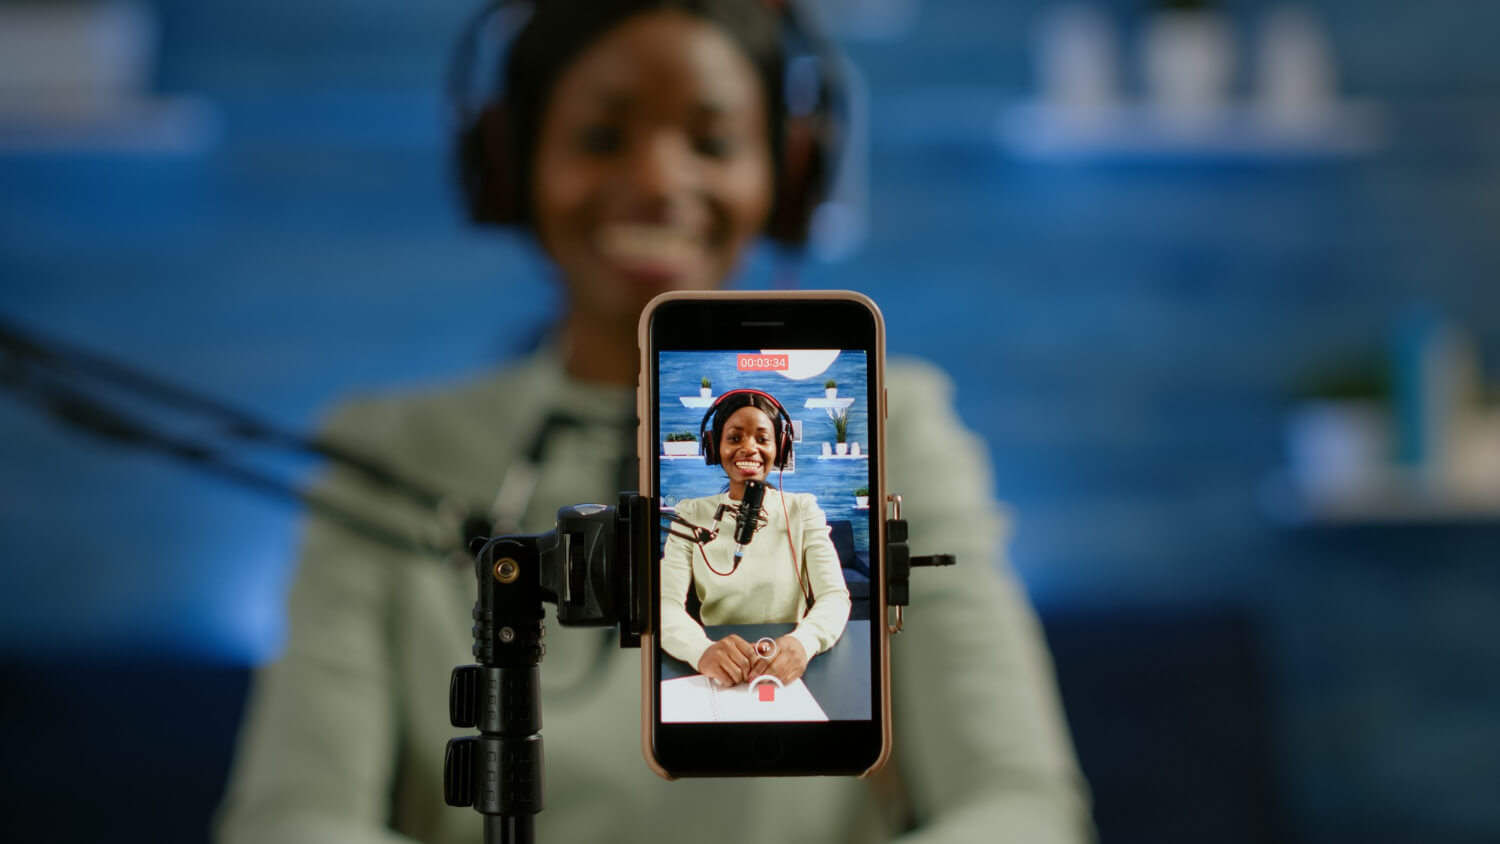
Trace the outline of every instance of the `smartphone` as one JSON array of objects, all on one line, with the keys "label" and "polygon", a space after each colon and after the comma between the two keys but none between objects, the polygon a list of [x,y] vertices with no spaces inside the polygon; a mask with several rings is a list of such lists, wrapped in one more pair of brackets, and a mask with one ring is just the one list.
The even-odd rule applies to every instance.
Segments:
[{"label": "smartphone", "polygon": [[884,765],[891,745],[885,581],[884,326],[878,307],[865,296],[840,290],[797,292],[702,292],[662,294],[649,304],[640,320],[641,378],[639,389],[641,488],[656,505],[647,633],[643,638],[643,749],[649,765],[661,776],[872,775]]}]

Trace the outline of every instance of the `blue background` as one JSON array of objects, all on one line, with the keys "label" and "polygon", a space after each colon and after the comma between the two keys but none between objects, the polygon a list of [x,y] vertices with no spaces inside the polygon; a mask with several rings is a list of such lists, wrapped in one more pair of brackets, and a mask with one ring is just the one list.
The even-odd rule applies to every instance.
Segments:
[{"label": "blue background", "polygon": [[[1258,496],[1280,462],[1283,413],[1309,382],[1338,369],[1382,364],[1393,326],[1412,306],[1435,307],[1464,320],[1492,374],[1500,363],[1500,5],[1490,1],[1319,0],[1347,93],[1379,101],[1390,123],[1388,143],[1373,155],[1336,161],[1041,165],[1009,157],[994,142],[995,115],[1035,87],[1026,42],[1040,0],[930,0],[900,40],[848,43],[871,88],[870,240],[849,262],[803,267],[804,286],[857,288],[885,310],[891,352],[930,358],[953,376],[959,413],[989,444],[997,491],[1017,515],[1011,559],[1043,613],[1076,739],[1107,841],[1500,841],[1500,533],[1495,522],[1289,529],[1267,518]],[[194,152],[0,153],[0,302],[8,317],[306,430],[339,398],[432,383],[496,364],[524,348],[557,309],[546,267],[519,237],[466,229],[449,186],[441,90],[444,55],[469,3],[383,0],[162,0],[158,92],[206,96],[217,116],[217,140]],[[282,505],[143,455],[78,438],[0,395],[0,653],[5,657],[4,760],[16,806],[31,806],[53,840],[95,840],[96,824],[70,807],[71,764],[49,744],[107,719],[116,758],[155,760],[109,779],[113,823],[157,840],[195,840],[217,791],[247,666],[277,652],[298,515]],[[1139,22],[1146,0],[1107,4],[1126,27]],[[1245,24],[1266,4],[1234,0],[1222,5]],[[745,285],[768,284],[769,255],[747,267]],[[309,466],[265,457],[267,467],[302,479]]]},{"label": "blue background", "polygon": [[[738,352],[662,352],[659,365],[659,430],[663,433],[690,432],[697,436],[707,408],[686,408],[679,396],[698,396],[702,377],[709,377],[715,397],[734,389],[759,389],[775,397],[795,420],[803,422],[803,440],[794,444],[796,460],[793,472],[770,471],[769,482],[790,492],[815,494],[828,520],[850,520],[854,529],[854,549],[869,551],[869,512],[855,510],[854,489],[868,486],[869,459],[821,459],[821,443],[836,441],[833,426],[825,410],[805,408],[806,399],[824,399],[826,380],[837,381],[839,397],[856,399],[849,407],[848,443],[858,443],[867,454],[869,449],[867,379],[863,353],[844,351],[823,373],[805,380],[790,380],[776,373],[738,371]],[[728,489],[725,473],[721,466],[708,466],[701,458],[661,460],[661,488],[670,505],[671,500],[715,495]]]}]

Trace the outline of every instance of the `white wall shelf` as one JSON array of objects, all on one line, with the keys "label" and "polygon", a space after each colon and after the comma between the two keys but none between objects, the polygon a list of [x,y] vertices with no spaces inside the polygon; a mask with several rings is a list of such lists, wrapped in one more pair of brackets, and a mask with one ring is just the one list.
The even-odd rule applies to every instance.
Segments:
[{"label": "white wall shelf", "polygon": [[1203,114],[1177,115],[1146,104],[1126,104],[1083,109],[1060,107],[1030,100],[1004,108],[995,124],[1000,145],[1010,154],[1024,160],[1064,163],[1112,162],[1297,161],[1352,158],[1374,153],[1385,143],[1386,121],[1383,110],[1372,103],[1342,102],[1297,119],[1284,119],[1255,106],[1226,106]]},{"label": "white wall shelf", "polygon": [[1289,472],[1281,471],[1273,474],[1264,481],[1260,494],[1261,506],[1274,521],[1289,526],[1371,526],[1394,525],[1424,526],[1500,524],[1500,491],[1431,486],[1393,469],[1389,476],[1377,482],[1346,490],[1314,490],[1299,482]]}]

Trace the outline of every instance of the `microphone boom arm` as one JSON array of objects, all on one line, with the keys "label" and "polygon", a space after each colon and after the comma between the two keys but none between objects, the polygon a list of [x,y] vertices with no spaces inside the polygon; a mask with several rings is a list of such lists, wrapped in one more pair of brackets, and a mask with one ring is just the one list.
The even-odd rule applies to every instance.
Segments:
[{"label": "microphone boom arm", "polygon": [[[269,496],[294,502],[368,540],[402,552],[439,556],[460,554],[466,559],[474,552],[468,537],[488,535],[490,527],[481,510],[415,481],[371,457],[324,437],[309,437],[284,430],[229,405],[81,349],[22,330],[0,316],[0,385],[64,426],[117,444],[143,448]],[[349,471],[381,491],[399,497],[437,518],[431,530],[408,534],[232,456],[251,447],[287,454],[317,457]],[[182,432],[183,424],[168,425],[137,410],[124,409],[147,405],[176,414],[174,422],[187,422],[209,431],[192,435]]]}]

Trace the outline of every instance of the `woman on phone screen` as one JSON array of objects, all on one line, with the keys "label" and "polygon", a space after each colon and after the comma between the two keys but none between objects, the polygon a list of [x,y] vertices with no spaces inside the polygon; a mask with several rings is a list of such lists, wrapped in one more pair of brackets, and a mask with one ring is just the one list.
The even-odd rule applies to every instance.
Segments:
[{"label": "woman on phone screen", "polygon": [[[519,14],[523,23],[500,38],[509,49],[462,49],[473,77],[503,81],[501,92],[459,105],[458,155],[469,212],[477,220],[521,226],[551,261],[564,301],[551,336],[532,355],[490,375],[423,393],[347,403],[326,423],[325,437],[372,453],[466,501],[494,502],[495,532],[549,531],[559,506],[606,499],[634,486],[634,386],[637,375],[636,324],[645,303],[664,290],[720,288],[730,281],[747,249],[762,234],[791,245],[803,238],[837,137],[828,114],[783,83],[813,34],[788,3],[767,0],[541,0],[506,4],[477,21],[464,43],[483,42]],[[912,578],[913,619],[891,647],[895,749],[887,771],[872,783],[848,778],[661,781],[647,771],[639,752],[639,654],[621,650],[609,634],[549,626],[542,695],[547,740],[546,809],[536,817],[536,839],[546,842],[826,842],[867,840],[1077,842],[1092,838],[1087,793],[1074,758],[1038,625],[1001,555],[1006,525],[992,494],[985,449],[952,412],[949,381],[928,364],[890,363],[887,476],[905,497],[912,547],[956,553],[962,565]],[[446,807],[441,789],[450,669],[471,659],[472,566],[388,550],[325,520],[310,519],[288,605],[288,642],[282,658],[257,672],[217,833],[222,842],[354,844],[478,841],[481,822],[473,811]],[[425,530],[432,514],[407,509],[349,474],[333,471],[320,491],[399,529]]]},{"label": "woman on phone screen", "polygon": [[[668,536],[662,558],[660,611],[663,649],[720,684],[731,686],[770,673],[785,684],[800,678],[812,657],[832,647],[838,640],[850,615],[851,601],[825,517],[814,495],[789,493],[772,482],[772,473],[786,466],[791,440],[786,411],[770,394],[744,389],[727,391],[709,408],[705,460],[724,469],[729,489],[719,495],[677,501],[676,515],[690,525],[709,526],[724,508],[738,506],[744,501],[747,482],[765,484],[759,520],[750,544],[740,548],[733,535],[734,517],[721,518],[719,535],[710,543],[697,544],[678,531]],[[763,654],[736,632],[713,639],[704,626],[795,622],[796,629],[777,637]],[[689,614],[686,602],[690,588],[701,603],[698,622]]]}]

